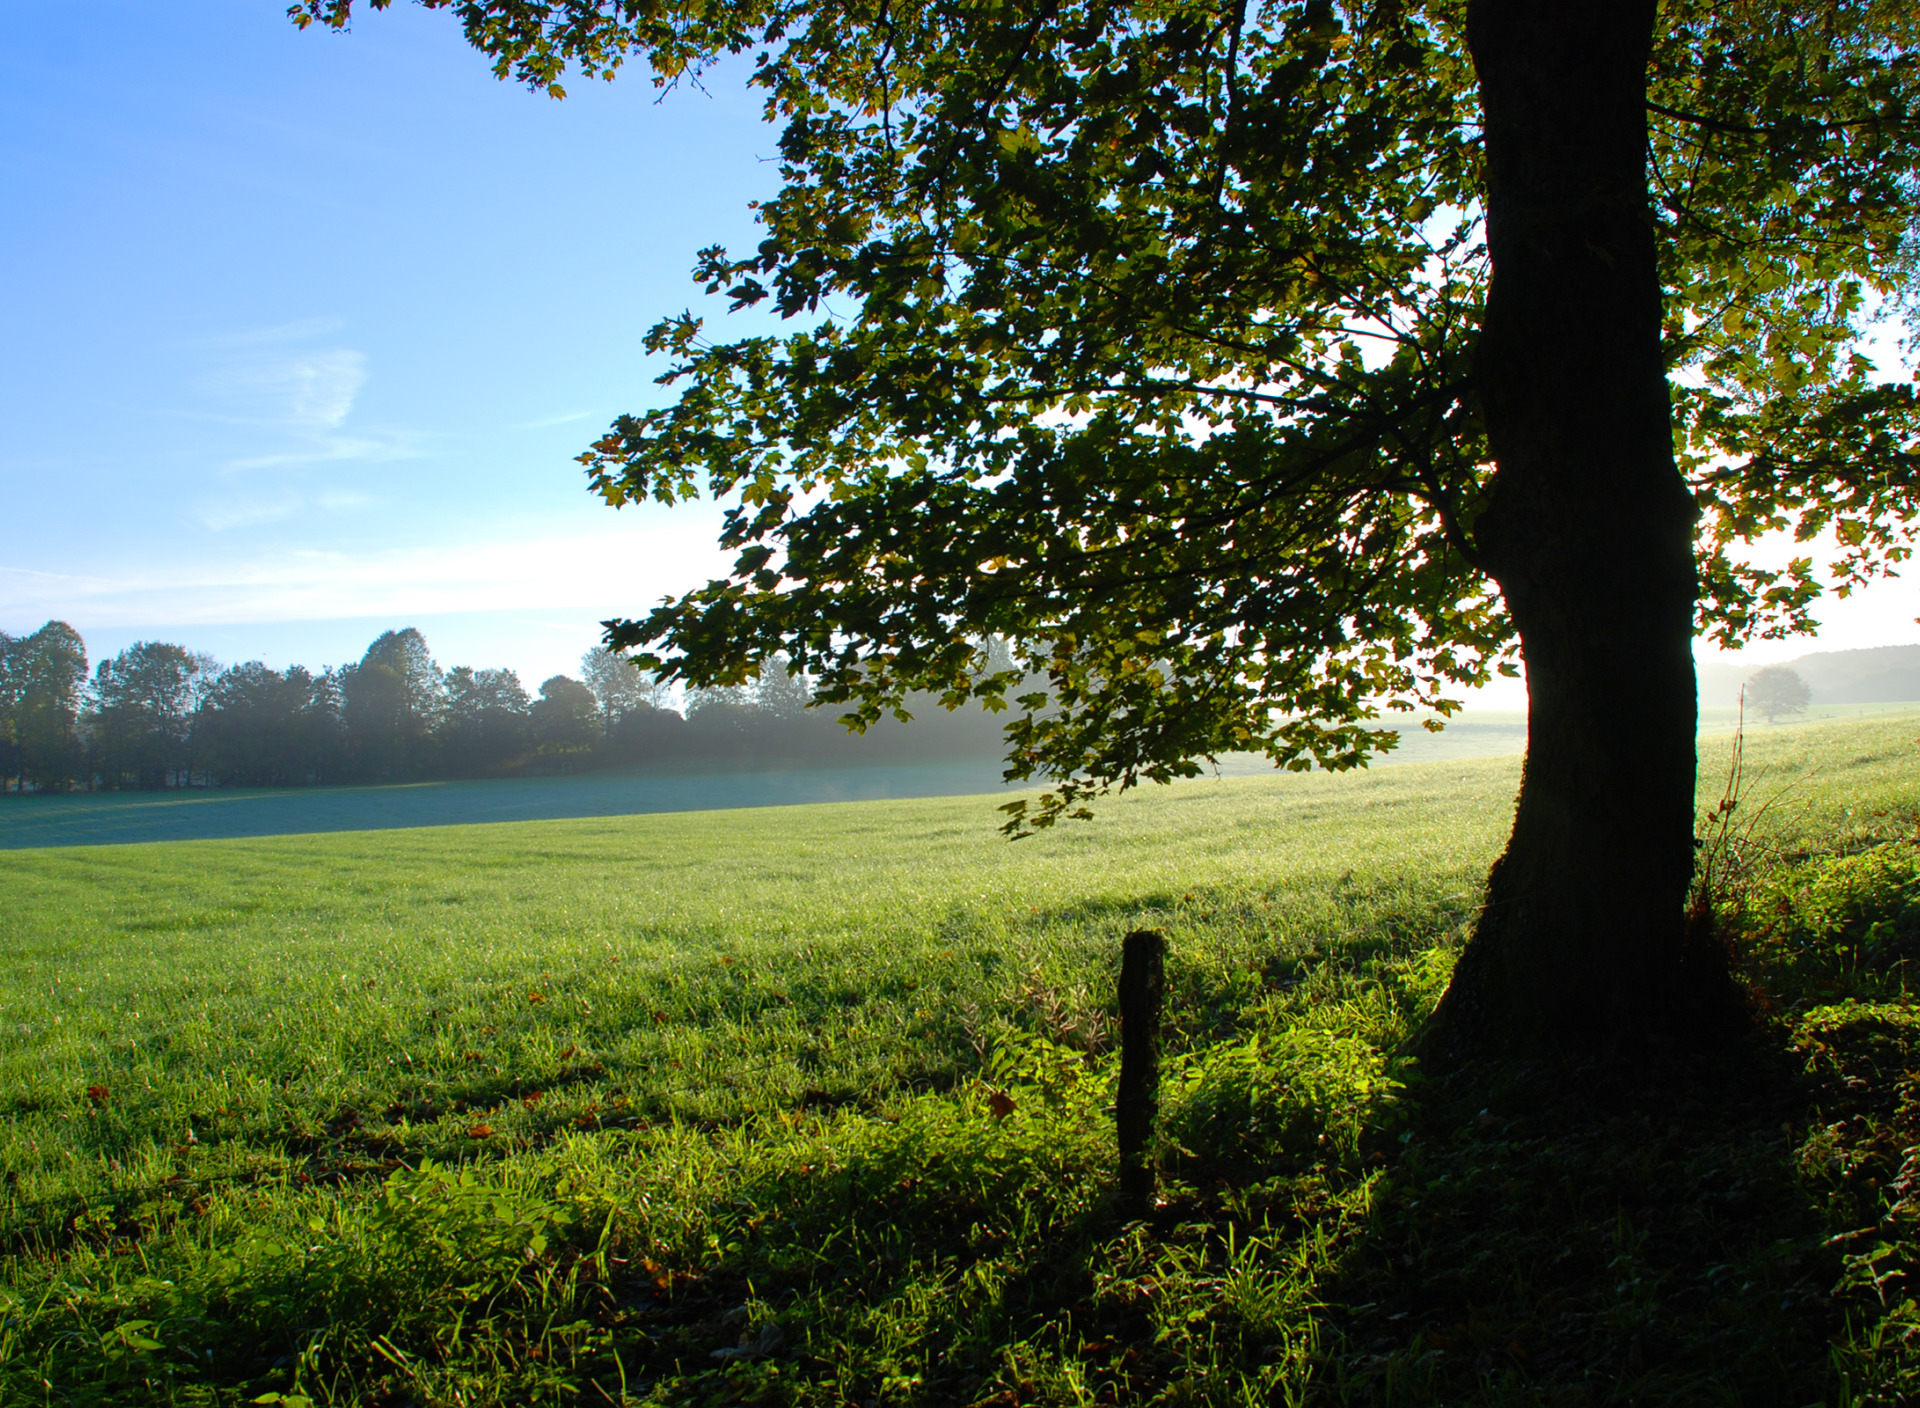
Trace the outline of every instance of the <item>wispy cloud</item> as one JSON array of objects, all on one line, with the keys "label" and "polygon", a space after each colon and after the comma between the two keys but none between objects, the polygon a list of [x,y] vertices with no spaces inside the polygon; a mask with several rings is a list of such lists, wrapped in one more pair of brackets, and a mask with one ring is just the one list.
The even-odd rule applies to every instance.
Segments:
[{"label": "wispy cloud", "polygon": [[245,356],[228,356],[199,379],[199,390],[227,412],[225,418],[235,423],[307,431],[336,430],[346,420],[367,377],[365,356],[356,350],[338,347],[295,351],[254,349]]},{"label": "wispy cloud", "polygon": [[[203,339],[188,345],[200,354],[201,370],[190,382],[192,401],[175,412],[186,419],[228,427],[203,463],[225,475],[244,474],[326,464],[377,463],[420,456],[425,437],[415,432],[353,423],[355,405],[371,374],[365,354],[334,339],[344,326],[338,318],[318,317]],[[201,505],[198,516],[208,528],[221,529],[273,521],[298,511],[305,500],[290,494],[261,494]]]},{"label": "wispy cloud", "polygon": [[355,510],[379,502],[373,495],[343,490],[328,490],[311,494],[287,490],[275,494],[248,496],[244,495],[202,501],[194,513],[203,526],[215,532],[282,521],[306,512],[319,511],[333,513]]},{"label": "wispy cloud", "polygon": [[58,616],[80,627],[268,622],[403,613],[589,608],[596,614],[639,613],[669,594],[685,591],[723,570],[728,559],[713,546],[713,524],[704,520],[516,540],[475,541],[430,547],[352,552],[300,551],[244,560],[148,567],[107,575],[51,573],[0,566],[0,622],[31,623]]},{"label": "wispy cloud", "polygon": [[595,418],[596,412],[583,410],[549,416],[517,424],[513,428],[517,430],[534,430],[550,428]]},{"label": "wispy cloud", "polygon": [[203,502],[196,511],[196,516],[204,527],[216,532],[280,521],[293,516],[303,505],[303,500],[296,494],[284,493],[266,498],[234,499],[222,501]]},{"label": "wispy cloud", "polygon": [[267,346],[307,341],[339,332],[344,328],[344,320],[336,316],[319,316],[292,320],[277,324],[216,334],[189,340],[184,346],[199,349],[225,349]]},{"label": "wispy cloud", "polygon": [[230,472],[269,469],[334,462],[379,462],[416,458],[422,453],[420,436],[404,432],[384,432],[372,435],[320,435],[300,444],[275,452],[234,458],[224,461],[222,467]]},{"label": "wispy cloud", "polygon": [[334,349],[291,358],[272,370],[273,386],[287,394],[289,418],[295,425],[320,429],[335,429],[345,421],[366,378],[365,359],[360,352],[344,349]]}]

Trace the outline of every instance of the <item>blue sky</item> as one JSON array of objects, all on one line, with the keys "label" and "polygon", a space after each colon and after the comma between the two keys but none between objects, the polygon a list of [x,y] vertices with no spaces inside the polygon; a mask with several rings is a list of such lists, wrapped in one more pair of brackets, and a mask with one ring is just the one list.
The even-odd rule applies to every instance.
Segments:
[{"label": "blue sky", "polygon": [[646,80],[582,85],[563,103],[494,80],[446,17],[405,6],[364,18],[350,36],[295,31],[276,0],[194,0],[186,5],[65,0],[0,6],[0,176],[11,215],[0,226],[0,304],[4,309],[0,628],[17,631],[59,616],[82,628],[96,656],[154,634],[236,658],[326,664],[356,656],[379,629],[418,622],[445,662],[516,665],[533,682],[576,661],[605,615],[636,612],[716,566],[707,511],[609,510],[590,498],[573,457],[616,414],[662,397],[640,339],[655,317],[698,302],[687,273],[697,246],[751,239],[747,202],[770,184],[772,137],[737,80],[657,97]]},{"label": "blue sky", "polygon": [[[578,81],[562,103],[495,81],[447,16],[400,3],[344,36],[293,29],[279,0],[61,0],[55,4],[0,3],[0,302],[7,334],[0,342],[0,629],[22,631],[57,616],[81,628],[96,659],[142,637],[175,640],[224,659],[327,665],[355,658],[381,629],[418,624],[444,664],[512,665],[529,684],[573,666],[606,615],[635,613],[718,569],[708,508],[608,510],[589,497],[574,456],[616,414],[660,401],[640,339],[656,317],[702,303],[687,274],[697,247],[753,240],[748,201],[773,189],[773,136],[734,72],[663,98],[636,69],[612,85]],[[1920,593],[1903,581],[1830,609],[1822,638],[1749,651],[1755,663],[1808,651],[1919,640]]]}]

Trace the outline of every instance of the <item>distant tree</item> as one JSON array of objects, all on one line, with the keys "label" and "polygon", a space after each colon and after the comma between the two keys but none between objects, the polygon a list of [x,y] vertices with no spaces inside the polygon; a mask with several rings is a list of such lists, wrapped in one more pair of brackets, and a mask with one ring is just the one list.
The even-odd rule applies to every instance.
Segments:
[{"label": "distant tree", "polygon": [[607,761],[622,765],[645,765],[684,759],[689,746],[690,730],[687,720],[677,711],[643,706],[620,716],[608,733],[602,747]]},{"label": "distant tree", "polygon": [[581,660],[582,679],[596,700],[600,711],[603,731],[611,732],[621,716],[645,709],[662,709],[668,705],[670,689],[649,672],[636,667],[628,656],[597,646],[584,653]]},{"label": "distant tree", "polygon": [[435,722],[444,699],[445,678],[422,635],[415,627],[385,632],[370,645],[361,663],[382,665],[394,671],[403,683],[404,705],[410,714],[430,724]]},{"label": "distant tree", "polygon": [[225,785],[278,786],[311,784],[333,779],[343,759],[344,735],[333,677],[325,672],[316,677],[299,665],[278,673],[257,660],[228,668],[213,681],[200,714],[199,733],[205,765]]},{"label": "distant tree", "polygon": [[471,776],[497,772],[522,758],[529,746],[529,699],[515,671],[508,669],[476,669],[461,666],[447,674],[439,736],[442,766],[451,776]]},{"label": "distant tree", "polygon": [[541,752],[550,755],[580,754],[591,750],[604,734],[599,704],[593,692],[582,682],[563,675],[555,675],[543,682],[530,712],[534,746]]},{"label": "distant tree", "polygon": [[423,775],[431,767],[434,735],[444,703],[445,679],[417,628],[385,632],[372,643],[358,665],[343,667],[340,673],[342,711],[355,771],[370,781]]},{"label": "distant tree", "polygon": [[985,677],[1018,670],[1018,663],[1011,643],[1003,637],[989,634],[980,643],[980,654],[975,666],[978,676]]},{"label": "distant tree", "polygon": [[723,710],[742,717],[752,716],[759,712],[757,684],[691,686],[684,691],[685,716],[690,723],[703,714],[713,715]]},{"label": "distant tree", "polygon": [[78,632],[64,622],[50,621],[38,630],[24,637],[4,641],[4,668],[0,670],[0,730],[6,741],[8,763],[15,788],[58,788],[72,784],[83,761],[77,727],[88,667],[85,645]]},{"label": "distant tree", "polygon": [[1811,689],[1797,672],[1786,666],[1769,666],[1758,671],[1748,682],[1745,689],[1745,702],[1765,716],[1770,724],[1777,722],[1778,718],[1806,712],[1811,700]]},{"label": "distant tree", "polygon": [[757,703],[757,684],[692,686],[685,690],[686,745],[689,755],[736,766],[755,758],[764,760],[768,752],[770,715]]},{"label": "distant tree", "polygon": [[10,790],[17,785],[20,762],[17,716],[22,673],[18,666],[19,639],[0,630],[0,791]]},{"label": "distant tree", "polygon": [[187,783],[193,771],[196,715],[218,668],[211,657],[168,642],[141,641],[99,664],[84,719],[93,760],[104,785],[115,788],[126,786],[154,789]]},{"label": "distant tree", "polygon": [[802,717],[812,700],[811,680],[807,673],[791,665],[786,656],[778,655],[767,661],[753,689],[753,701],[763,710],[777,719],[794,720]]}]

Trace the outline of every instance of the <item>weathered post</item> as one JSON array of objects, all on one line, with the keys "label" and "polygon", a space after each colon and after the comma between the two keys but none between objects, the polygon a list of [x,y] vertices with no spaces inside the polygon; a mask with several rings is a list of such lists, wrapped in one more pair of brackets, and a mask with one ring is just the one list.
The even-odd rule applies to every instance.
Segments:
[{"label": "weathered post", "polygon": [[1153,1208],[1157,1172],[1151,1152],[1158,1102],[1161,1013],[1165,989],[1164,963],[1167,941],[1158,931],[1142,930],[1129,933],[1124,937],[1119,987],[1121,1062],[1116,1104],[1120,1189],[1123,1208],[1129,1215],[1143,1216]]}]

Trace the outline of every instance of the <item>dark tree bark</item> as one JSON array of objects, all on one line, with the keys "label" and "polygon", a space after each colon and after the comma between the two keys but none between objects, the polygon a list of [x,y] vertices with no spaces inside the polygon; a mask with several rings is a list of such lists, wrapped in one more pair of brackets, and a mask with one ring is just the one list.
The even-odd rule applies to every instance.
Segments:
[{"label": "dark tree bark", "polygon": [[1661,301],[1646,160],[1645,79],[1656,8],[1650,0],[1472,0],[1467,29],[1485,114],[1487,214],[1492,275],[1475,372],[1497,470],[1491,503],[1478,528],[1481,550],[1521,634],[1530,695],[1528,752],[1512,837],[1490,876],[1486,905],[1434,1023],[1432,1038],[1443,1049],[1592,1053],[1687,1031],[1724,1014],[1731,984],[1684,918],[1691,873],[1697,701],[1691,642],[1694,602],[1693,503],[1674,461],[1669,395],[1660,343]]}]

